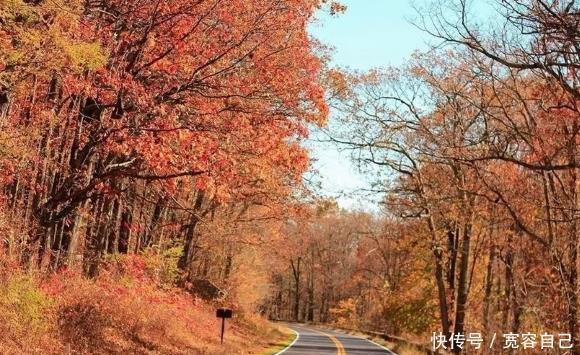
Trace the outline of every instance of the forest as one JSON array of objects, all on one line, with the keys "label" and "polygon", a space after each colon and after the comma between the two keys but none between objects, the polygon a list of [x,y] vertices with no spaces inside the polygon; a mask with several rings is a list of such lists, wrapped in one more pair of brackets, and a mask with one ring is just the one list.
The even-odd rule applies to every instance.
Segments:
[{"label": "forest", "polygon": [[[417,8],[413,24],[432,39],[428,49],[415,52],[404,65],[359,71],[332,65],[332,49],[311,36],[308,29],[320,12],[339,17],[350,9],[337,1],[313,0],[0,0],[0,349],[1,354],[258,354],[285,334],[273,320],[328,325],[339,329],[384,333],[429,346],[433,333],[443,335],[445,352],[466,353],[453,334],[534,334],[555,334],[557,346],[541,352],[580,355],[579,303],[580,171],[580,5],[573,0],[490,0],[495,15],[487,19],[477,15],[480,1],[457,0],[427,1]],[[308,177],[313,170],[308,142],[313,132],[348,154],[359,171],[373,181],[366,191],[381,203],[373,210],[343,209],[336,200],[320,193]],[[235,310],[228,343],[220,345],[214,308],[225,306]],[[536,353],[531,347],[507,348],[500,342],[478,352],[491,354]]]}]

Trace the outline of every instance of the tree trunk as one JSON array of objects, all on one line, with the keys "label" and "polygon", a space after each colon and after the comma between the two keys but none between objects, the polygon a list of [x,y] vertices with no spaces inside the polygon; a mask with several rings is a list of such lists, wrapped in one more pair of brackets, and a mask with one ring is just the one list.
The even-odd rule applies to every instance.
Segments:
[{"label": "tree trunk", "polygon": [[293,275],[294,279],[294,298],[293,313],[293,317],[294,321],[299,321],[300,297],[300,282],[301,272],[300,268],[301,264],[301,257],[298,257],[297,259],[296,266],[293,260],[290,260]]},{"label": "tree trunk", "polygon": [[197,194],[189,222],[185,229],[184,248],[178,263],[179,269],[183,272],[185,281],[190,281],[193,276],[192,264],[197,247],[195,239],[196,233],[196,227],[199,222],[199,216],[204,200],[204,192],[200,190]]},{"label": "tree trunk", "polygon": [[490,248],[489,259],[487,265],[485,283],[484,295],[483,318],[483,325],[484,329],[487,333],[489,329],[489,320],[490,302],[491,294],[493,283],[493,266],[495,261],[496,249],[493,239],[493,234],[491,234],[490,239]]},{"label": "tree trunk", "polygon": [[[459,268],[459,277],[457,287],[457,292],[455,316],[454,334],[465,334],[464,323],[466,314],[466,307],[468,292],[468,273],[469,265],[470,243],[472,229],[471,220],[464,227],[461,243],[461,256]],[[454,352],[459,353],[462,349],[458,347],[454,347]]]},{"label": "tree trunk", "polygon": [[435,225],[432,217],[428,211],[429,215],[427,221],[432,240],[432,250],[435,260],[435,275],[438,292],[439,309],[440,313],[440,319],[442,328],[442,332],[448,340],[450,336],[450,324],[448,307],[443,264],[442,251],[437,240]]}]

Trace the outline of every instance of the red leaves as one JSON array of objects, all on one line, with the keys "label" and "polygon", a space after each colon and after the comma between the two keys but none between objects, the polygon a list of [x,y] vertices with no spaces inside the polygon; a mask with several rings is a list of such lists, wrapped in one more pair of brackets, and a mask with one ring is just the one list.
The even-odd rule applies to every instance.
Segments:
[{"label": "red leaves", "polygon": [[[105,132],[111,132],[100,144],[100,154],[104,156],[109,152],[126,156],[137,156],[146,164],[142,167],[160,175],[187,170],[209,170],[215,183],[237,186],[243,176],[240,167],[249,155],[259,158],[276,146],[284,147],[286,138],[308,134],[303,122],[322,122],[327,113],[323,90],[318,81],[319,61],[313,53],[305,28],[317,4],[306,0],[288,2],[284,4],[270,0],[207,2],[170,0],[141,2],[138,6],[131,2],[109,1],[105,12],[97,7],[87,7],[85,14],[79,14],[82,25],[71,18],[54,24],[64,32],[62,41],[74,49],[73,43],[90,44],[97,38],[100,50],[107,53],[107,65],[94,67],[80,74],[73,70],[57,70],[63,98],[91,97],[104,109],[98,125]],[[92,128],[84,127],[80,139],[86,145]],[[125,109],[122,116],[115,114],[114,108],[120,105]],[[70,106],[71,112],[62,109],[61,115],[74,115],[75,106]],[[77,58],[84,61],[98,60],[96,51],[94,58]],[[47,104],[45,113],[52,112],[52,106]],[[23,96],[20,101],[25,104],[29,101]],[[48,85],[41,80],[34,85]],[[45,11],[41,5],[37,11]]]}]

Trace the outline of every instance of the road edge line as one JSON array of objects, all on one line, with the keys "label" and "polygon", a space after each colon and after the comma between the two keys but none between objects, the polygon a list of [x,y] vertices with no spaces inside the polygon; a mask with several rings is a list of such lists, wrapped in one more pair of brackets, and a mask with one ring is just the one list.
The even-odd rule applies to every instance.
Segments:
[{"label": "road edge line", "polygon": [[288,350],[298,341],[299,337],[300,336],[298,332],[291,328],[287,328],[289,329],[296,334],[296,336],[295,338],[287,347],[276,353],[273,355],[278,355],[282,354]]},{"label": "road edge line", "polygon": [[389,352],[389,354],[395,355],[399,355],[390,349],[370,339],[364,338],[360,338],[363,339],[364,339],[373,344]]}]

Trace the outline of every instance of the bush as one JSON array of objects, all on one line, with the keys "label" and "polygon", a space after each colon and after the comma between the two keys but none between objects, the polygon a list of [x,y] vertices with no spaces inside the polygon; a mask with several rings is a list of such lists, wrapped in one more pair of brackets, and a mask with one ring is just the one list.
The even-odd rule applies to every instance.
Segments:
[{"label": "bush", "polygon": [[239,313],[228,325],[228,344],[220,346],[218,334],[220,323],[215,317],[214,307],[199,301],[183,290],[162,283],[159,273],[150,274],[151,270],[172,270],[152,266],[147,256],[127,256],[110,260],[97,279],[91,280],[83,278],[80,274],[69,270],[64,270],[41,281],[16,269],[9,269],[0,262],[0,354],[120,354],[129,353],[148,354],[212,354],[217,353],[246,354],[249,347],[255,346],[257,337],[265,335],[268,324],[257,318],[241,318]]},{"label": "bush", "polygon": [[109,274],[114,274],[127,277],[133,279],[142,280],[146,279],[161,286],[171,286],[175,285],[179,278],[178,260],[182,252],[182,247],[176,247],[165,250],[161,252],[154,248],[149,249],[138,255],[123,255],[115,254],[109,256],[103,267]]},{"label": "bush", "polygon": [[53,309],[55,305],[54,300],[44,293],[33,278],[16,273],[0,280],[0,335],[0,353],[18,353],[22,351],[55,350],[59,348],[58,342],[51,340],[54,329]]},{"label": "bush", "polygon": [[330,311],[334,319],[333,324],[338,327],[347,329],[358,328],[359,324],[359,318],[357,314],[357,300],[350,298],[345,300],[341,300],[336,308],[332,308]]},{"label": "bush", "polygon": [[[96,350],[106,353],[119,353],[130,352],[145,353],[149,351],[156,351],[164,353],[193,353],[199,346],[198,338],[204,329],[198,329],[198,324],[204,324],[203,319],[195,319],[202,313],[191,297],[177,290],[160,290],[154,282],[145,278],[133,278],[127,275],[105,274],[93,281],[80,278],[72,279],[68,278],[64,289],[59,290],[59,305],[58,314],[61,336],[75,353],[87,353]],[[130,262],[131,267],[137,265]]]},{"label": "bush", "polygon": [[148,274],[162,284],[169,285],[174,285],[178,281],[180,273],[178,266],[178,262],[183,250],[183,247],[174,247],[160,252],[154,249],[149,250],[143,254]]}]

